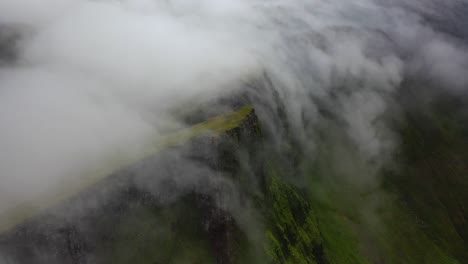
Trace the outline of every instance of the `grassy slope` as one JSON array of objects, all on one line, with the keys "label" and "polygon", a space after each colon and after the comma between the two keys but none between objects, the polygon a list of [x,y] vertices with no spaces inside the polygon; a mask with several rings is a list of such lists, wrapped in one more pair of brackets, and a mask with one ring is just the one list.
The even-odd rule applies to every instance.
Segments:
[{"label": "grassy slope", "polygon": [[328,127],[326,135],[317,146],[318,157],[310,169],[310,176],[308,184],[310,200],[317,219],[324,246],[324,250],[328,263],[436,263],[468,263],[468,247],[466,238],[468,193],[468,167],[464,161],[468,160],[467,128],[459,118],[449,114],[456,112],[445,109],[442,113],[432,112],[424,117],[417,116],[418,123],[411,120],[399,125],[403,145],[399,154],[401,167],[397,173],[393,172],[384,177],[384,187],[376,180],[375,185],[365,186],[358,182],[368,174],[372,173],[359,158],[354,147],[343,142],[341,136],[334,135]]},{"label": "grassy slope", "polygon": [[266,249],[272,263],[324,263],[319,259],[323,258],[321,250],[323,242],[320,233],[316,217],[309,205],[293,188],[282,182],[273,172],[268,181],[268,201],[267,212],[268,226],[266,234],[269,243]]},{"label": "grassy slope", "polygon": [[402,143],[402,154],[400,158],[402,165],[401,171],[388,179],[393,192],[397,194],[398,202],[396,206],[402,213],[395,212],[394,216],[399,220],[400,224],[389,224],[395,231],[392,237],[398,243],[404,246],[400,253],[407,263],[468,263],[468,249],[467,224],[468,212],[466,208],[468,201],[468,167],[466,163],[468,156],[468,147],[467,128],[462,114],[456,102],[440,100],[436,105],[432,105],[425,111],[420,111],[416,113],[408,113],[401,127]]},{"label": "grassy slope", "polygon": [[282,180],[277,173],[279,170],[270,167],[267,184],[267,231],[268,246],[267,251],[272,263],[337,263],[368,263],[367,259],[360,251],[358,239],[346,217],[330,204],[324,203],[301,191]]}]

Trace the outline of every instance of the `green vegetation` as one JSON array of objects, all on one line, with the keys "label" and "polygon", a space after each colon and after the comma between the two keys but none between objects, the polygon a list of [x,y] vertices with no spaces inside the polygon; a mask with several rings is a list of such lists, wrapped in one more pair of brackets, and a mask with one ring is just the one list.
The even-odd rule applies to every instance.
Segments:
[{"label": "green vegetation", "polygon": [[468,141],[466,137],[467,127],[455,110],[440,109],[432,111],[427,111],[422,115],[407,114],[405,121],[398,124],[402,142],[397,158],[400,167],[391,171],[374,171],[359,157],[357,148],[343,140],[344,136],[334,127],[326,126],[317,146],[316,151],[317,157],[309,169],[308,190],[323,239],[325,253],[328,263],[404,263],[412,264],[425,263],[443,264],[467,263],[468,257],[466,208],[468,184],[468,167],[464,161],[468,159]]},{"label": "green vegetation", "polygon": [[267,233],[268,246],[267,251],[272,263],[337,263],[369,263],[361,252],[358,238],[352,229],[351,221],[336,209],[308,195],[282,180],[276,173],[280,170],[270,167],[268,179],[267,200],[267,215],[268,223]]},{"label": "green vegetation", "polygon": [[399,125],[402,141],[399,160],[401,167],[398,172],[388,175],[386,179],[389,191],[396,195],[396,202],[393,206],[391,213],[386,220],[388,225],[387,240],[388,259],[397,259],[405,263],[468,263],[468,213],[465,207],[468,203],[468,167],[466,161],[468,157],[468,141],[464,110],[456,99],[440,98],[436,105],[426,105],[424,110],[407,112],[404,120]]},{"label": "green vegetation", "polygon": [[437,241],[427,235],[425,229],[429,228],[413,213],[405,208],[401,205],[397,204],[398,205],[390,206],[386,209],[391,211],[387,219],[383,219],[386,229],[380,234],[378,243],[380,244],[382,257],[386,263],[401,263],[414,264],[423,263],[446,264],[455,264],[460,263],[442,248]]},{"label": "green vegetation", "polygon": [[268,227],[266,233],[269,244],[267,252],[273,263],[324,263],[322,239],[320,233],[316,217],[309,204],[290,186],[281,181],[272,171],[269,178],[267,200],[268,198],[267,209]]}]

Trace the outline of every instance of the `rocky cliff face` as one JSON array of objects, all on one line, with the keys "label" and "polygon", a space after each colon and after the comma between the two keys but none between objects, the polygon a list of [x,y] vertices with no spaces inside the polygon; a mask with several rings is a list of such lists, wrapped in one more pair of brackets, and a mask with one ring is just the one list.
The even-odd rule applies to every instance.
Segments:
[{"label": "rocky cliff face", "polygon": [[[45,210],[37,211],[24,221],[3,232],[0,241],[1,255],[7,263],[183,263],[237,263],[242,259],[248,258],[248,238],[232,214],[232,202],[250,195],[239,190],[241,184],[247,186],[251,183],[241,178],[240,163],[236,151],[253,151],[253,146],[261,141],[261,131],[253,107],[245,107],[239,110],[216,117],[168,137],[164,143],[163,149],[126,168],[121,169],[99,182],[80,191],[75,195],[60,202]],[[193,164],[187,165],[189,159]]]}]

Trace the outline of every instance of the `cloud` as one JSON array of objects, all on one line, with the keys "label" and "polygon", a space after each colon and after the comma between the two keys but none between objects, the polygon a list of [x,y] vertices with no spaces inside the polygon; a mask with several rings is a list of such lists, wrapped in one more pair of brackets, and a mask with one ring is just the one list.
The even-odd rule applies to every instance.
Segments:
[{"label": "cloud", "polygon": [[[17,43],[17,61],[0,68],[0,125],[2,129],[0,144],[3,151],[0,157],[0,211],[21,201],[29,200],[74,177],[82,177],[118,156],[132,156],[150,140],[154,141],[160,130],[173,123],[172,117],[165,114],[170,108],[177,107],[185,101],[195,97],[212,97],[226,91],[229,84],[247,77],[259,67],[238,35],[208,26],[209,20],[227,21],[234,5],[225,6],[221,4],[196,6],[186,1],[180,1],[175,5],[162,5],[163,1],[31,1],[4,1],[0,4],[1,22],[19,31],[21,37]],[[192,19],[201,23],[192,23],[190,16],[198,16]]]},{"label": "cloud", "polygon": [[[13,204],[36,197],[69,178],[79,178],[117,156],[131,156],[177,121],[168,109],[183,107],[186,102],[214,98],[241,87],[244,82],[267,72],[273,82],[292,132],[276,137],[286,141],[287,136],[294,137],[314,155],[314,127],[323,119],[318,108],[324,108],[342,122],[346,135],[358,148],[364,160],[385,162],[396,143],[383,118],[402,82],[409,75],[425,76],[457,91],[465,89],[468,81],[466,74],[468,57],[465,47],[454,39],[428,25],[417,11],[423,6],[415,5],[410,9],[398,2],[382,4],[371,0],[344,1],[300,0],[295,1],[237,0],[177,0],[173,1],[129,0],[74,1],[70,0],[5,0],[0,2],[0,25],[5,25],[19,33],[19,39],[13,44],[16,55],[14,61],[0,68],[0,191],[0,212]],[[261,120],[267,123],[278,117],[264,115]],[[283,130],[278,128],[271,135]]]}]

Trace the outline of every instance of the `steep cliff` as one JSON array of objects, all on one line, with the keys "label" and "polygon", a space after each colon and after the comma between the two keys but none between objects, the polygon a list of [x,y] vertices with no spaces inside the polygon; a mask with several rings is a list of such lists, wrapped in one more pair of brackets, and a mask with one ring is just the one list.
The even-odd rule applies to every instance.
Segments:
[{"label": "steep cliff", "polygon": [[[382,172],[383,178],[372,190],[353,183],[357,178],[342,178],[347,174],[366,173],[367,168],[356,155],[353,146],[343,143],[336,147],[342,138],[338,132],[330,133],[333,120],[328,120],[328,125],[319,126],[325,133],[317,132],[322,140],[315,150],[321,155],[307,159],[298,146],[291,143],[288,154],[270,149],[268,143],[268,131],[262,130],[262,121],[250,106],[209,119],[169,136],[135,161],[114,167],[116,171],[72,190],[57,201],[46,200],[33,202],[41,205],[38,210],[32,210],[6,225],[0,238],[0,253],[6,263],[299,263],[466,263],[467,241],[466,232],[467,176],[463,161],[465,157],[465,127],[462,121],[464,111],[449,110],[454,115],[441,115],[450,107],[457,108],[458,103],[451,101],[424,107],[426,111],[411,109],[394,124],[399,128],[402,146],[397,156],[398,169],[387,169]],[[353,164],[353,170],[344,173],[334,160],[344,157]],[[295,167],[303,159],[311,161],[302,170]],[[198,119],[213,115],[201,112]],[[225,105],[235,105],[239,102],[227,101]]]}]

